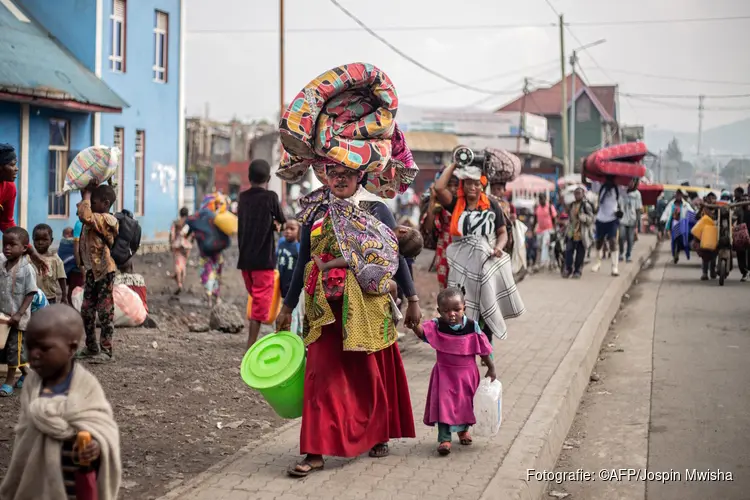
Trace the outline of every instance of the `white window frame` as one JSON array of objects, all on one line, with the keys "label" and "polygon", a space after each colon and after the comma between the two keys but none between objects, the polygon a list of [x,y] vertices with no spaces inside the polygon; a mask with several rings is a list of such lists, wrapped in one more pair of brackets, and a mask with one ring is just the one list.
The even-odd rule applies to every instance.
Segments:
[{"label": "white window frame", "polygon": [[135,162],[134,189],[134,214],[137,216],[143,216],[145,211],[145,149],[146,135],[144,130],[136,130],[135,147],[135,152],[134,156]]},{"label": "white window frame", "polygon": [[[123,210],[124,206],[124,168],[121,167],[117,169],[116,177],[117,175],[117,185],[116,189],[117,197],[116,206],[118,212]],[[124,158],[125,129],[123,127],[114,127],[113,136],[113,145],[120,149],[121,158]]]},{"label": "white window frame", "polygon": [[[54,122],[65,122],[65,136],[63,139],[64,145],[58,145],[48,144],[48,151],[55,154],[56,163],[55,168],[55,186],[48,186],[48,196],[57,196],[57,193],[62,191],[65,182],[67,170],[69,165],[70,139],[70,121],[66,119],[56,118],[49,119],[49,126]],[[48,219],[67,219],[69,216],[69,198],[67,192],[64,196],[65,202],[65,209],[63,214],[51,214],[48,205]]]},{"label": "white window frame", "polygon": [[[169,43],[168,29],[169,23],[169,14],[156,9],[155,13],[154,30],[154,63],[152,69],[154,82],[159,83],[167,83],[168,79],[167,71],[168,67]],[[163,66],[159,66],[159,59],[161,55]]]},{"label": "white window frame", "polygon": [[[111,38],[111,53],[109,57],[111,71],[118,73],[125,73],[126,69],[126,38],[127,0],[112,0],[112,15],[110,16]],[[120,25],[120,40],[117,40],[117,31],[115,28],[116,23]],[[121,52],[120,54],[114,54],[119,41]],[[118,4],[121,4],[122,8],[117,10]],[[120,13],[116,12],[119,10],[123,11]]]}]

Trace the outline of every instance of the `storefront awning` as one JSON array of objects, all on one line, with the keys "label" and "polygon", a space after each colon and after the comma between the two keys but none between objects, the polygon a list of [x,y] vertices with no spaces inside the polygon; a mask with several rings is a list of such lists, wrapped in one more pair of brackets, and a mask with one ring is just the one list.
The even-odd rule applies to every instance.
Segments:
[{"label": "storefront awning", "polygon": [[459,138],[455,135],[437,132],[403,132],[408,146],[412,151],[431,152],[452,152],[459,144]]}]

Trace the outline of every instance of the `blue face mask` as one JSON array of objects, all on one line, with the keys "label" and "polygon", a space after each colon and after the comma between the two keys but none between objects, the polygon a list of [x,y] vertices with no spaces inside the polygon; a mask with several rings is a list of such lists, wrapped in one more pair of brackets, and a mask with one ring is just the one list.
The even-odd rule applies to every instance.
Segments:
[{"label": "blue face mask", "polygon": [[467,322],[467,317],[464,315],[462,319],[462,323],[455,325],[449,325],[451,329],[452,330],[456,332],[460,331],[466,326]]}]

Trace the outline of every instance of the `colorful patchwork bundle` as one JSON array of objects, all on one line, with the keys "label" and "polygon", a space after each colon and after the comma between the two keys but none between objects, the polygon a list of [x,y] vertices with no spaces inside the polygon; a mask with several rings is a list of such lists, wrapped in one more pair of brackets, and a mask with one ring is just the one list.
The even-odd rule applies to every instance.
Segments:
[{"label": "colorful patchwork bundle", "polygon": [[418,171],[401,133],[397,128],[394,120],[398,106],[398,99],[393,84],[385,73],[373,65],[362,63],[352,63],[335,68],[317,77],[301,90],[283,115],[279,126],[281,140],[284,150],[277,175],[288,182],[299,182],[311,166],[321,181],[325,181],[325,167],[329,165],[342,165],[367,174],[366,189],[380,196],[391,198],[408,187]]},{"label": "colorful patchwork bundle", "polygon": [[96,179],[100,184],[110,179],[114,174],[119,166],[121,153],[118,147],[97,146],[93,146],[85,149],[78,153],[68,168],[64,185],[62,189],[62,193],[70,191],[83,189],[88,186],[92,179]]}]

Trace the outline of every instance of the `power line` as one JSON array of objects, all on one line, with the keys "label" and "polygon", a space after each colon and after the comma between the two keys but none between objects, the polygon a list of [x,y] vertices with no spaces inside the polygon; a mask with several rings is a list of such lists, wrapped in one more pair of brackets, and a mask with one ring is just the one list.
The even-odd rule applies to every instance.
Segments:
[{"label": "power line", "polygon": [[[450,25],[384,26],[371,28],[379,32],[426,31],[467,31],[508,30],[538,28],[559,28],[557,23],[508,23],[504,24],[466,25]],[[749,20],[750,16],[723,16],[725,17],[702,18],[645,19],[601,21],[586,21],[565,23],[565,27],[582,27],[580,28],[649,25],[680,24],[739,21]],[[277,29],[257,28],[238,28],[234,29],[216,28],[208,28],[206,29],[192,29],[187,32],[191,34],[269,34],[278,33]],[[324,28],[289,28],[284,31],[288,33],[350,32],[360,32],[359,28],[336,27]]]},{"label": "power line", "polygon": [[[609,68],[608,71],[615,73],[659,79],[684,82],[703,83],[729,85],[750,86],[750,82],[743,82],[719,80],[700,79],[687,77],[661,75],[650,73],[646,73],[628,70],[616,69]],[[599,69],[607,76],[606,72],[603,71],[603,67]]]},{"label": "power line", "polygon": [[[671,102],[660,101],[652,98],[635,96],[630,96],[632,99],[661,106],[660,108],[650,108],[653,109],[663,109],[688,110],[694,112],[699,108],[693,106]],[[720,112],[725,111],[729,112],[738,111],[745,111],[750,110],[750,107],[744,106],[739,107],[703,107],[704,111],[718,111]],[[697,98],[700,96],[694,96]]]},{"label": "power line", "polygon": [[[504,78],[511,76],[514,76],[521,72],[542,67],[547,67],[553,64],[557,65],[557,59],[556,59],[541,63],[532,65],[514,70],[493,75],[480,79],[469,82],[469,85],[477,84]],[[403,96],[399,96],[400,99],[430,95],[455,90],[455,85],[450,85],[452,86],[438,88],[424,91],[419,93],[409,94]],[[512,94],[516,91],[500,91],[496,94]]]},{"label": "power line", "polygon": [[[481,105],[488,101],[497,95],[492,95],[488,96],[482,98],[467,105],[467,107],[476,107]],[[549,72],[551,70],[547,69],[541,72],[540,72],[535,75],[528,77],[528,80],[531,81],[535,80],[537,76],[543,75]],[[511,92],[514,94],[519,94],[517,87]],[[530,91],[530,96],[535,91]],[[554,68],[555,70],[558,68]]]},{"label": "power line", "polygon": [[720,94],[714,95],[702,94],[700,95],[696,94],[692,95],[684,94],[647,94],[635,93],[619,92],[620,96],[633,97],[650,98],[673,99],[695,99],[701,97],[715,99],[725,99],[746,98],[750,97],[750,94]]},{"label": "power line", "polygon": [[459,87],[476,92],[495,95],[497,91],[478,88],[471,85],[465,84],[442,74],[428,67],[402,51],[394,45],[371,29],[353,14],[344,7],[336,0],[330,0],[334,5],[346,15],[358,24],[361,28],[402,57],[418,67],[434,76]]}]

